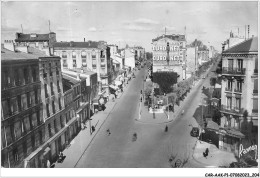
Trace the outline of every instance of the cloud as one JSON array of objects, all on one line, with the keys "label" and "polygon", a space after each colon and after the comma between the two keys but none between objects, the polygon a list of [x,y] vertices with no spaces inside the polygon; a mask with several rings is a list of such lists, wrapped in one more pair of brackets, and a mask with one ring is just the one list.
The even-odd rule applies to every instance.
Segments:
[{"label": "cloud", "polygon": [[142,26],[142,25],[128,24],[129,25],[125,25],[124,28],[124,29],[134,31],[150,31],[153,29],[151,28]]},{"label": "cloud", "polygon": [[134,19],[134,23],[139,24],[154,25],[160,24],[159,23],[159,22],[151,20],[151,19],[140,18],[135,20]]},{"label": "cloud", "polygon": [[87,30],[91,32],[96,32],[98,30],[94,27],[92,27]]}]

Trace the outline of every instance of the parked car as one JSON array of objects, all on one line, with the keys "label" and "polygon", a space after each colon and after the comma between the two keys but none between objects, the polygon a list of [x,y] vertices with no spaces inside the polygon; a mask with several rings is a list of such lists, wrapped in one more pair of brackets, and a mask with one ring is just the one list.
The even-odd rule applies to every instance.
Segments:
[{"label": "parked car", "polygon": [[193,127],[190,133],[191,136],[194,137],[198,137],[199,135],[199,128],[197,127]]}]

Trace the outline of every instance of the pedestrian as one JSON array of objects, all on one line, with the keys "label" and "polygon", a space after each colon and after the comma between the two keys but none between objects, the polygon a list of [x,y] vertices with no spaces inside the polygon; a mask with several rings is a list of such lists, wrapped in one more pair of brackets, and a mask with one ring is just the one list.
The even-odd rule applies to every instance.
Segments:
[{"label": "pedestrian", "polygon": [[111,134],[110,129],[107,129],[107,134],[110,135]]},{"label": "pedestrian", "polygon": [[168,132],[168,126],[166,124],[165,131],[166,132]]},{"label": "pedestrian", "polygon": [[94,126],[90,127],[92,128],[92,132],[96,131],[95,130],[95,127]]},{"label": "pedestrian", "polygon": [[109,95],[107,95],[107,101],[109,101]]}]

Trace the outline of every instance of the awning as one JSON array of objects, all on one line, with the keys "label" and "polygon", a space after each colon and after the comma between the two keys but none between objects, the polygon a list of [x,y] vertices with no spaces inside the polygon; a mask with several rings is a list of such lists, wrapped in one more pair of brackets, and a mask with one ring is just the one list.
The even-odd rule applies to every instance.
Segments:
[{"label": "awning", "polygon": [[119,89],[118,88],[117,86],[113,85],[109,85],[109,87],[115,90]]}]

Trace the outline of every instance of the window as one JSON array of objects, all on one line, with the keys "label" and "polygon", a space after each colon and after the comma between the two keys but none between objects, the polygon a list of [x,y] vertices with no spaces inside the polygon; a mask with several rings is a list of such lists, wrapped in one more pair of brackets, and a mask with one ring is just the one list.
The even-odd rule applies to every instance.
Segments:
[{"label": "window", "polygon": [[32,148],[34,151],[35,147],[35,135],[32,135],[31,138],[31,142]]},{"label": "window", "polygon": [[55,114],[56,113],[55,108],[55,102],[53,100],[52,102],[53,114]]},{"label": "window", "polygon": [[48,129],[49,137],[52,137],[51,126],[50,122],[48,125]]},{"label": "window", "polygon": [[24,84],[27,84],[29,81],[28,69],[26,68],[23,69],[24,79]]},{"label": "window", "polygon": [[47,117],[50,117],[49,106],[49,104],[46,104],[46,107]]},{"label": "window", "polygon": [[50,62],[49,64],[49,71],[51,77],[52,75],[52,67]]},{"label": "window", "polygon": [[21,95],[17,95],[18,109],[20,112],[22,110],[21,99]]},{"label": "window", "polygon": [[30,92],[29,92],[25,95],[27,95],[27,98],[28,108],[31,107],[32,103],[31,96],[30,97]]},{"label": "window", "polygon": [[38,93],[36,88],[34,91],[35,104],[38,104],[39,100],[38,102]]},{"label": "window", "polygon": [[32,78],[33,82],[36,82],[36,77],[37,79],[36,74],[37,76],[36,69],[34,68],[32,68]]},{"label": "window", "polygon": [[253,93],[258,93],[258,79],[255,79],[254,82],[254,86]]},{"label": "window", "polygon": [[21,84],[20,81],[19,69],[14,69],[14,75],[15,81],[15,85],[18,86]]},{"label": "window", "polygon": [[13,158],[15,162],[18,162],[19,160],[18,150],[19,149],[15,148],[13,150]]},{"label": "window", "polygon": [[73,67],[76,67],[76,60],[73,60]]},{"label": "window", "polygon": [[243,67],[243,60],[242,59],[238,59],[238,71],[242,71]]},{"label": "window", "polygon": [[27,95],[26,94],[22,94],[21,99],[22,97],[22,110],[24,110],[28,108],[28,104],[27,106],[28,103],[27,102]]},{"label": "window", "polygon": [[59,80],[57,80],[57,85],[58,93],[62,92],[61,91],[60,87]]},{"label": "window", "polygon": [[27,141],[24,141],[23,144],[23,149],[24,159],[27,155]]},{"label": "window", "polygon": [[61,103],[61,98],[59,98],[59,110],[63,109],[62,108]]},{"label": "window", "polygon": [[255,66],[254,73],[258,73],[258,58],[256,56],[255,61]]},{"label": "window", "polygon": [[29,116],[30,115],[28,115],[24,117],[24,124],[25,132],[29,132],[31,127]]},{"label": "window", "polygon": [[51,95],[54,95],[53,84],[53,82],[50,82],[51,90]]},{"label": "window", "polygon": [[15,122],[14,127],[14,136],[15,140],[20,138],[22,134],[21,131],[21,123],[22,122],[19,121]]},{"label": "window", "polygon": [[67,54],[66,51],[62,51],[62,58],[67,58]]},{"label": "window", "polygon": [[45,94],[45,98],[48,98],[48,95],[47,84],[44,84]]},{"label": "window", "polygon": [[65,127],[64,126],[63,120],[61,115],[60,117],[60,120],[61,128]]},{"label": "window", "polygon": [[95,69],[96,69],[96,64],[92,64],[92,68]]},{"label": "window", "polygon": [[236,103],[235,108],[236,110],[240,110],[241,108],[241,98],[236,98],[235,101]]},{"label": "window", "polygon": [[67,67],[68,66],[67,61],[68,60],[63,60],[63,67]]},{"label": "window", "polygon": [[231,71],[233,70],[233,59],[228,59],[228,70]]},{"label": "window", "polygon": [[74,50],[72,53],[72,58],[76,58],[76,52]]},{"label": "window", "polygon": [[12,115],[17,113],[18,109],[17,98],[15,97],[11,99],[11,104],[10,102],[11,107],[11,109],[10,107],[11,113]]},{"label": "window", "polygon": [[232,105],[232,98],[231,97],[227,97],[227,109],[231,109]]},{"label": "window", "polygon": [[228,80],[228,89],[231,90],[232,90],[232,80]]},{"label": "window", "polygon": [[255,99],[254,97],[253,102],[253,108],[252,112],[254,113],[258,113],[258,99]]},{"label": "window", "polygon": [[37,126],[38,121],[37,114],[35,111],[32,115],[32,126],[33,128]]},{"label": "window", "polygon": [[38,132],[39,136],[39,143],[42,144],[43,140],[42,131],[41,130]]},{"label": "window", "polygon": [[92,60],[96,60],[96,54],[94,50],[92,53]]},{"label": "window", "polygon": [[237,81],[237,89],[236,87],[237,91],[242,92],[242,81]]},{"label": "window", "polygon": [[84,51],[81,52],[81,57],[84,58],[86,58],[86,52]]}]

